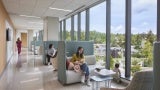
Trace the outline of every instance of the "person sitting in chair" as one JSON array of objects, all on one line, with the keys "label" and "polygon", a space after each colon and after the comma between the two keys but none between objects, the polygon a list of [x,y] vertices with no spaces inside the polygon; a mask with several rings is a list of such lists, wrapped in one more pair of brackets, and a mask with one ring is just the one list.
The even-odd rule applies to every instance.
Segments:
[{"label": "person sitting in chair", "polygon": [[48,65],[52,64],[51,63],[50,60],[50,58],[55,58],[57,55],[57,51],[54,47],[53,44],[50,44],[49,47],[47,54],[48,61]]}]

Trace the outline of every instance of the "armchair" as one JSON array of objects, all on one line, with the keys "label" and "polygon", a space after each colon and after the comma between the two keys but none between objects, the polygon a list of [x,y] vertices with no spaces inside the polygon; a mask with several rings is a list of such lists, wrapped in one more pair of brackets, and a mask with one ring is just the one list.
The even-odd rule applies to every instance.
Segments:
[{"label": "armchair", "polygon": [[100,90],[152,90],[153,76],[153,71],[142,71],[135,73],[133,78],[129,85],[125,88],[123,89],[109,88],[100,88]]}]

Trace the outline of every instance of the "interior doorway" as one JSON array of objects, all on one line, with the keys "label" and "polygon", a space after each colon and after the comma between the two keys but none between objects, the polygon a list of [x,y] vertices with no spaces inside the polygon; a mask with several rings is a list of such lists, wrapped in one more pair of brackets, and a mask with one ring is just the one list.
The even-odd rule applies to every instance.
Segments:
[{"label": "interior doorway", "polygon": [[27,48],[27,33],[21,33],[21,37],[22,45],[23,48]]}]

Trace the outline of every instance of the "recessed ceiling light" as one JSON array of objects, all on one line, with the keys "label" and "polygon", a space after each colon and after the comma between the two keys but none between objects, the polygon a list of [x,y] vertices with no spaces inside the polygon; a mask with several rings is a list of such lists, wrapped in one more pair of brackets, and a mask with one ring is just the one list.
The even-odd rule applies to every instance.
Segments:
[{"label": "recessed ceiling light", "polygon": [[36,18],[40,18],[41,17],[34,16],[22,15],[18,15],[24,17]]},{"label": "recessed ceiling light", "polygon": [[49,7],[49,9],[57,10],[61,11],[72,12],[72,10],[68,10],[64,9],[56,8]]},{"label": "recessed ceiling light", "polygon": [[29,22],[27,23],[38,24],[42,24],[44,23],[38,22]]}]

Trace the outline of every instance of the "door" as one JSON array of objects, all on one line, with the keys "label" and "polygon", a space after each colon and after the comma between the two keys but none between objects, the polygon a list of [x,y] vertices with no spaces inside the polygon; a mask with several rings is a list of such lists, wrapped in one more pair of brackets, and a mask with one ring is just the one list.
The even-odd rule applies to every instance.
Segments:
[{"label": "door", "polygon": [[27,33],[21,33],[21,37],[22,45],[23,48],[27,48]]}]

